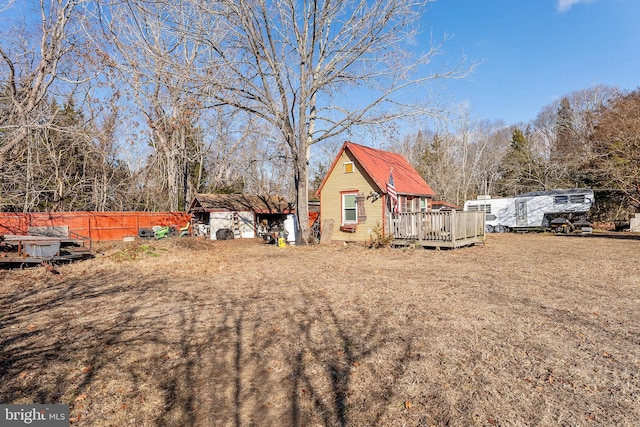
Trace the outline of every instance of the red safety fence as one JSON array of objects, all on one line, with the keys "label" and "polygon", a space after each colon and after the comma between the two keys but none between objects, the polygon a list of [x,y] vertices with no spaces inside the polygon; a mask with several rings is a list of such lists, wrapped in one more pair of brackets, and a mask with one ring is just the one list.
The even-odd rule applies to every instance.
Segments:
[{"label": "red safety fence", "polygon": [[319,212],[309,212],[309,222],[308,220],[309,227],[312,227],[314,223],[315,222],[316,222],[320,214]]},{"label": "red safety fence", "polygon": [[68,227],[70,233],[84,237],[88,237],[95,241],[120,240],[128,236],[138,236],[140,228],[150,228],[154,226],[169,226],[174,225],[179,228],[185,226],[191,219],[191,214],[180,212],[61,212],[39,213],[0,213],[0,234],[14,234],[23,235],[28,233],[30,227],[55,227],[64,226]]}]

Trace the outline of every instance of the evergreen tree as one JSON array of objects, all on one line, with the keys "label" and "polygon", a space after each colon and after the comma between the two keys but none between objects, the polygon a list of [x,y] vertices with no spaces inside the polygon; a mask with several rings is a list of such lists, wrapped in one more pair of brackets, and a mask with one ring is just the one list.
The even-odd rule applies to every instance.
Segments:
[{"label": "evergreen tree", "polygon": [[561,100],[559,108],[556,115],[556,136],[555,145],[552,150],[553,156],[557,161],[562,162],[570,158],[573,158],[577,151],[578,146],[576,138],[576,134],[574,122],[574,113],[569,101],[566,97]]},{"label": "evergreen tree", "polygon": [[540,179],[540,161],[535,155],[525,132],[518,128],[514,128],[512,132],[511,142],[499,168],[499,175],[500,177],[496,183],[496,187],[499,195],[504,196],[509,196],[521,193],[540,189],[541,184]]}]

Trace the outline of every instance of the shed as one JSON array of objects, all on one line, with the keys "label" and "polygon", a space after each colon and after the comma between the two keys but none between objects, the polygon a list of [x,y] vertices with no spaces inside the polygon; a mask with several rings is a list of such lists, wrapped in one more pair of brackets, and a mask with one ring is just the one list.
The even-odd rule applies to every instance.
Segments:
[{"label": "shed", "polygon": [[[194,228],[197,233],[209,236],[212,240],[216,240],[220,230],[228,230],[225,238],[232,237],[228,233],[232,233],[233,238],[249,238],[262,237],[271,230],[278,229],[284,229],[286,220],[293,221],[293,208],[283,197],[240,194],[197,194],[192,201],[188,212],[193,216],[195,224]],[[295,240],[295,236],[291,233],[290,239]]]},{"label": "shed", "polygon": [[460,206],[455,204],[444,201],[434,201],[436,200],[432,201],[432,210],[435,211],[460,211],[464,209]]}]

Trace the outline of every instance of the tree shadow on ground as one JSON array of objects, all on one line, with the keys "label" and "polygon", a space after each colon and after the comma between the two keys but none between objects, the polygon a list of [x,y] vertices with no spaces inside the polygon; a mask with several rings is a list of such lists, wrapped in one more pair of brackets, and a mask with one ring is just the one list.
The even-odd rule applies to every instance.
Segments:
[{"label": "tree shadow on ground", "polygon": [[261,425],[377,425],[389,409],[397,407],[396,384],[415,360],[412,350],[412,315],[402,319],[406,335],[391,327],[384,312],[370,312],[356,304],[339,301],[323,293],[292,286],[286,295],[251,287],[238,291],[229,286],[203,285],[202,281],[181,282],[151,274],[100,271],[96,276],[72,278],[47,276],[41,285],[15,288],[0,297],[0,401],[7,403],[65,403],[71,406],[72,419],[76,425],[91,424],[158,426]]}]

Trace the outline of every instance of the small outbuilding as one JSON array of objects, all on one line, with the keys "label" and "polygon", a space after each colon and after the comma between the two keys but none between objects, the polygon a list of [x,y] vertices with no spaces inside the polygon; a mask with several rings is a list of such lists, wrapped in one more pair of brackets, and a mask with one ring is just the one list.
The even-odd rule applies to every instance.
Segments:
[{"label": "small outbuilding", "polygon": [[349,142],[345,142],[332,164],[318,191],[321,203],[322,241],[379,242],[379,237],[390,238],[393,246],[417,246],[437,248],[454,248],[484,243],[485,212],[461,212],[451,209],[434,211],[433,202],[434,191],[404,157],[399,154],[375,149]]},{"label": "small outbuilding", "polygon": [[295,215],[291,205],[283,197],[240,194],[197,194],[192,201],[188,212],[193,215],[195,233],[208,236],[212,240],[220,239],[268,237],[274,233],[286,230],[289,236],[286,240],[295,241]]},{"label": "small outbuilding", "polygon": [[434,201],[436,200],[432,201],[432,210],[435,211],[462,211],[463,207],[455,204],[444,201]]},{"label": "small outbuilding", "polygon": [[[317,193],[320,197],[321,215],[323,225],[332,220],[334,225],[331,241],[365,241],[371,238],[371,234],[377,231],[386,234],[390,233],[388,219],[390,214],[431,211],[431,202],[435,193],[419,174],[402,155],[372,148],[350,142],[345,142],[333,162]],[[329,230],[322,229],[323,234]]]}]

